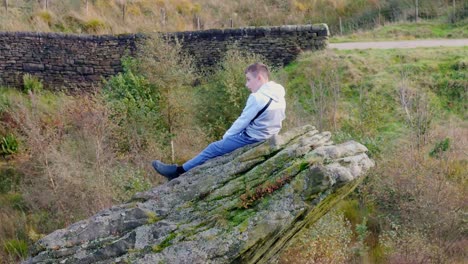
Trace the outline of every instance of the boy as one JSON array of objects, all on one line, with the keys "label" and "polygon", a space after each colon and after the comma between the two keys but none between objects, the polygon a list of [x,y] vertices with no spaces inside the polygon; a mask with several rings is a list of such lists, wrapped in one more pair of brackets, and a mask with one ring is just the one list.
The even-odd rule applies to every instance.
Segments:
[{"label": "boy", "polygon": [[285,90],[281,85],[269,80],[269,71],[266,65],[259,63],[254,63],[245,69],[246,82],[246,86],[251,92],[242,113],[223,136],[222,140],[213,142],[194,158],[188,161],[181,166],[174,164],[165,164],[158,160],[152,162],[154,169],[160,174],[171,180],[199,165],[210,159],[226,154],[246,145],[255,143],[266,140],[279,132],[282,126],[282,122],[285,117]]}]

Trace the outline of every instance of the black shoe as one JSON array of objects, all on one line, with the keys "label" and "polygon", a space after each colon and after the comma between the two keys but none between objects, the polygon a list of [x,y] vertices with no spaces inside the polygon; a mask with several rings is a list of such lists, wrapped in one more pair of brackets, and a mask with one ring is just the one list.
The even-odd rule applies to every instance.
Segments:
[{"label": "black shoe", "polygon": [[152,164],[153,168],[160,174],[165,177],[169,180],[175,179],[175,178],[179,177],[181,173],[178,172],[177,168],[178,166],[174,164],[166,164],[158,160],[156,160],[152,162]]}]

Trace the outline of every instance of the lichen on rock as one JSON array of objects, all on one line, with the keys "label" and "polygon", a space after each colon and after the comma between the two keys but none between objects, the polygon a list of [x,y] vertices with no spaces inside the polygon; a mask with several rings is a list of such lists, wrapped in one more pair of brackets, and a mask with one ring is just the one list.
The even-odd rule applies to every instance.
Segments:
[{"label": "lichen on rock", "polygon": [[330,132],[319,132],[312,126],[303,126],[264,142],[239,149],[230,154],[214,159],[167,183],[136,195],[126,204],[118,205],[98,213],[92,217],[50,234],[37,242],[28,263],[229,263],[233,262],[252,263],[268,263],[274,260],[282,250],[304,226],[310,225],[322,216],[338,201],[352,190],[375,163],[366,156],[366,147],[354,141],[333,145]]}]

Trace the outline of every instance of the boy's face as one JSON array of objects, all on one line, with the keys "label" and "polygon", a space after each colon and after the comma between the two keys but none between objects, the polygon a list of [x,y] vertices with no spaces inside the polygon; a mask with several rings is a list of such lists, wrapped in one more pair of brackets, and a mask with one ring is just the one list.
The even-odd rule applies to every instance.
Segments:
[{"label": "boy's face", "polygon": [[261,74],[258,74],[256,77],[252,72],[248,72],[247,74],[246,72],[246,87],[253,93],[254,93],[262,86],[264,82],[262,81]]}]

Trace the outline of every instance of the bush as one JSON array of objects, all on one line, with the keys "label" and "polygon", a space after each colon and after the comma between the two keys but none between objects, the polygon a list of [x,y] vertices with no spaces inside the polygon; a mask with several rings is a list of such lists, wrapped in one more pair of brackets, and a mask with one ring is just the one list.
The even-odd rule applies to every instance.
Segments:
[{"label": "bush", "polygon": [[5,166],[6,167],[0,167],[0,194],[9,193],[7,192],[13,191],[17,191],[19,188],[21,176],[18,171],[14,168]]},{"label": "bush", "polygon": [[198,87],[196,92],[197,112],[197,118],[200,123],[204,124],[204,128],[210,138],[216,140],[222,137],[227,129],[228,129],[241,113],[249,94],[248,90],[245,86],[245,76],[244,72],[247,66],[255,62],[264,60],[260,56],[250,53],[234,50],[230,50],[217,66],[216,64],[214,73],[209,75],[202,85]]},{"label": "bush", "polygon": [[394,264],[405,263],[459,263],[457,262],[450,262],[443,252],[441,252],[441,248],[437,244],[432,242],[427,234],[426,234],[400,226],[396,224],[393,224],[392,229],[384,232],[379,236],[379,241],[384,250],[383,258],[386,263]]},{"label": "bush", "polygon": [[[363,190],[367,199],[365,204],[371,203],[376,205],[377,210],[373,217],[378,217],[381,226],[385,227],[383,234],[394,232],[391,239],[383,240],[379,243],[388,248],[384,253],[387,259],[391,259],[390,263],[413,263],[417,262],[432,263],[449,263],[459,257],[461,253],[457,245],[463,243],[465,234],[463,233],[464,219],[462,209],[466,193],[461,175],[463,170],[459,168],[460,154],[464,152],[463,147],[457,149],[447,148],[444,152],[445,159],[433,159],[424,155],[428,149],[415,149],[409,143],[398,146],[395,152],[387,153]],[[447,139],[436,143],[440,150],[445,149]],[[461,141],[465,131],[455,137]],[[391,241],[390,246],[386,245]]]},{"label": "bush", "polygon": [[[24,211],[27,210],[27,205],[25,201],[23,196],[19,193],[8,193],[4,195],[4,199],[2,199],[6,202],[6,206],[7,205],[13,209],[20,211]],[[2,204],[0,201],[0,205]]]},{"label": "bush", "polygon": [[435,145],[429,153],[429,156],[434,157],[439,157],[443,154],[442,153],[448,150],[450,146],[450,139],[448,138],[446,138],[442,140],[437,142],[436,143]]},{"label": "bush", "polygon": [[166,127],[168,133],[165,141],[165,145],[170,147],[171,161],[176,163],[176,149],[181,152],[187,147],[182,147],[176,144],[180,139],[197,132],[198,125],[194,121],[193,90],[192,85],[197,77],[193,60],[190,56],[183,52],[182,46],[177,39],[171,42],[163,36],[159,35],[154,35],[149,38],[139,46],[138,60],[141,62],[138,67],[140,71],[150,83],[153,89],[152,93],[157,94],[159,97],[157,114],[161,117],[160,119]]},{"label": "bush", "polygon": [[136,152],[145,150],[152,139],[160,140],[164,137],[167,130],[164,120],[160,110],[160,94],[155,88],[143,75],[139,73],[137,59],[125,58],[122,60],[123,72],[110,78],[104,85],[103,92],[104,98],[110,110],[110,118],[117,127],[115,134],[115,142],[120,152]]},{"label": "bush", "polygon": [[25,93],[32,92],[36,93],[43,90],[43,85],[39,78],[30,74],[25,74],[23,77],[23,91],[27,92]]},{"label": "bush", "polygon": [[37,15],[39,18],[49,26],[51,26],[53,18],[51,13],[50,12],[46,10],[41,10]]},{"label": "bush", "polygon": [[152,185],[145,176],[145,171],[128,165],[126,166],[118,166],[112,170],[111,183],[114,189],[114,199],[120,202],[124,202],[129,200],[135,193],[144,191],[149,189]]},{"label": "bush", "polygon": [[455,59],[451,61],[439,63],[437,71],[433,72],[431,78],[433,80],[429,85],[432,91],[438,95],[441,99],[444,107],[448,110],[463,116],[468,108],[467,97],[468,99],[468,91],[466,87],[468,87],[467,61],[462,59]]},{"label": "bush", "polygon": [[84,32],[91,34],[99,33],[106,28],[106,24],[102,21],[96,18],[95,19],[91,19],[85,22],[82,26]]}]

